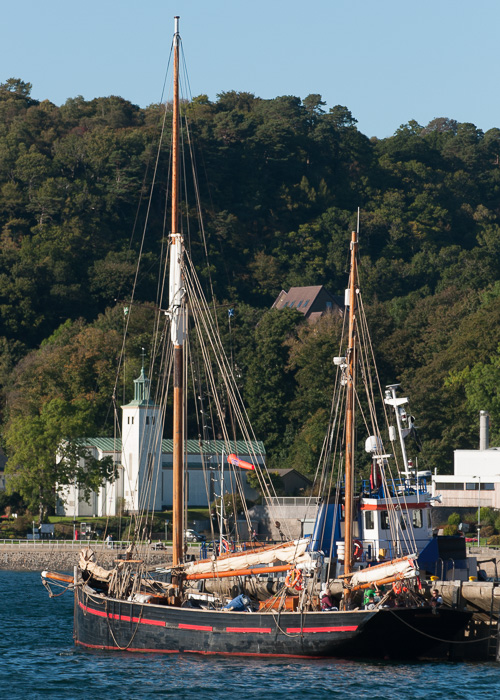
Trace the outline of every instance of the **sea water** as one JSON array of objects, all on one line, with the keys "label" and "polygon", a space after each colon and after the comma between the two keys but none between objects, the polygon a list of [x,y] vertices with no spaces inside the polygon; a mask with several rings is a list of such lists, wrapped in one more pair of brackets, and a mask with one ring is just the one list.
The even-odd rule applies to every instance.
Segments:
[{"label": "sea water", "polygon": [[159,655],[87,651],[74,647],[72,637],[73,595],[68,592],[58,598],[50,599],[42,585],[39,573],[0,571],[0,686],[2,697],[10,700],[55,699],[96,700],[170,698],[257,700],[351,698],[385,699],[402,698],[433,700],[500,698],[500,666],[492,662],[476,663],[403,663],[333,660],[316,661],[265,660],[187,655]]}]

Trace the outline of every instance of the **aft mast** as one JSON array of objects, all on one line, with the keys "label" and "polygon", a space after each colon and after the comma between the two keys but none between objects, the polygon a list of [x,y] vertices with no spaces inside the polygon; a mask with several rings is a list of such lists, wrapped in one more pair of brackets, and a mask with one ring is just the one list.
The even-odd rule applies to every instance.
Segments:
[{"label": "aft mast", "polygon": [[173,431],[173,566],[179,565],[183,559],[183,484],[184,478],[183,431],[183,348],[185,336],[185,315],[183,307],[184,290],[182,276],[183,250],[183,241],[179,229],[179,176],[180,170],[179,147],[179,46],[180,42],[179,27],[179,17],[176,16],[173,43],[174,62],[172,153],[171,230],[170,239],[169,313],[171,321],[171,339],[174,349]]},{"label": "aft mast", "polygon": [[[357,250],[358,244],[357,233],[353,230],[351,242],[351,256],[349,294],[349,330],[347,356],[347,394],[346,417],[346,455],[345,466],[344,531],[345,548],[344,561],[344,575],[351,574],[353,559],[353,492],[354,470],[354,428],[355,394],[356,348],[356,314],[357,292]],[[345,602],[348,603],[348,591],[345,591]]]}]

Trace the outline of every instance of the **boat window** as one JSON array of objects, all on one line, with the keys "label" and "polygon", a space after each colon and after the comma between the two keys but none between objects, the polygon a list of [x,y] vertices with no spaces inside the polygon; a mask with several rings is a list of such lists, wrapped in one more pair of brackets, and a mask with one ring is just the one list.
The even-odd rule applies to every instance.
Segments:
[{"label": "boat window", "polygon": [[414,509],[412,513],[412,517],[413,527],[416,528],[421,528],[423,524],[422,514],[422,510],[420,509]]},{"label": "boat window", "polygon": [[407,528],[407,523],[406,516],[404,515],[402,515],[400,521],[401,530],[406,530]]},{"label": "boat window", "polygon": [[389,520],[388,511],[381,511],[380,515],[381,515],[380,521],[381,523],[381,529],[384,530],[388,530],[389,528]]},{"label": "boat window", "polygon": [[374,522],[373,511],[367,511],[369,510],[365,511],[365,529],[374,529]]},{"label": "boat window", "polygon": [[428,528],[431,528],[432,526],[432,522],[430,510],[427,511],[427,516]]}]

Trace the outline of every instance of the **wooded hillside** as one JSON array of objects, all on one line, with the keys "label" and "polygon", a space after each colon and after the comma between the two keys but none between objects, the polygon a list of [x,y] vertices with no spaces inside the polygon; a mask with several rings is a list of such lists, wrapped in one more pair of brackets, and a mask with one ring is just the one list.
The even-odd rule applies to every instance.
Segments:
[{"label": "wooded hillside", "polygon": [[[484,133],[474,125],[439,117],[424,127],[411,120],[388,139],[370,140],[358,131],[350,110],[339,105],[327,111],[319,95],[264,100],[247,93],[222,93],[214,103],[202,95],[183,107],[189,119],[200,181],[211,280],[257,436],[265,442],[271,466],[313,471],[323,438],[339,332],[336,319],[324,318],[315,326],[304,325],[298,312],[267,311],[280,290],[294,286],[323,284],[334,294],[344,295],[349,235],[361,207],[360,247],[362,287],[377,350],[382,382],[400,381],[421,429],[426,468],[451,471],[453,450],[478,444],[478,410],[491,411],[493,440],[500,444],[500,128]],[[133,283],[146,208],[147,190],[152,177],[157,135],[164,108],[156,104],[142,110],[121,98],[70,99],[60,107],[30,98],[30,84],[13,78],[0,86],[0,380],[3,391],[2,419],[4,444],[9,454],[28,465],[16,487],[35,497],[40,481],[54,479],[54,465],[29,463],[41,433],[49,456],[56,436],[81,432],[109,435],[109,401],[121,339],[124,309]],[[136,294],[147,317],[155,300],[159,247],[166,234],[161,206],[153,203]],[[128,380],[140,366],[140,348],[148,342],[138,315]],[[191,250],[202,277],[208,281],[203,242],[192,236]],[[167,181],[167,148],[158,161],[158,181]],[[229,326],[226,308],[235,309]]]}]

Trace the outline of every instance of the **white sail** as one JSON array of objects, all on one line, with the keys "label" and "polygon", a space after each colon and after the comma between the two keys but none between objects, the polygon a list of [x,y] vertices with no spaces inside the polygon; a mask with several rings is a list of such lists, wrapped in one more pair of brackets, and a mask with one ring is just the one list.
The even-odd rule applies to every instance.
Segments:
[{"label": "white sail", "polygon": [[406,558],[369,568],[355,572],[350,579],[350,586],[354,587],[368,583],[372,583],[393,577],[404,578],[411,578],[418,575],[418,571],[415,567],[414,561],[411,556]]},{"label": "white sail", "polygon": [[226,572],[249,568],[261,565],[263,566],[281,562],[292,564],[296,566],[303,565],[310,562],[310,554],[306,551],[311,539],[308,538],[286,543],[282,545],[278,545],[274,548],[260,551],[252,551],[247,554],[238,554],[232,557],[230,556],[208,561],[194,562],[187,565],[184,572],[189,575],[192,574],[218,572]]}]

